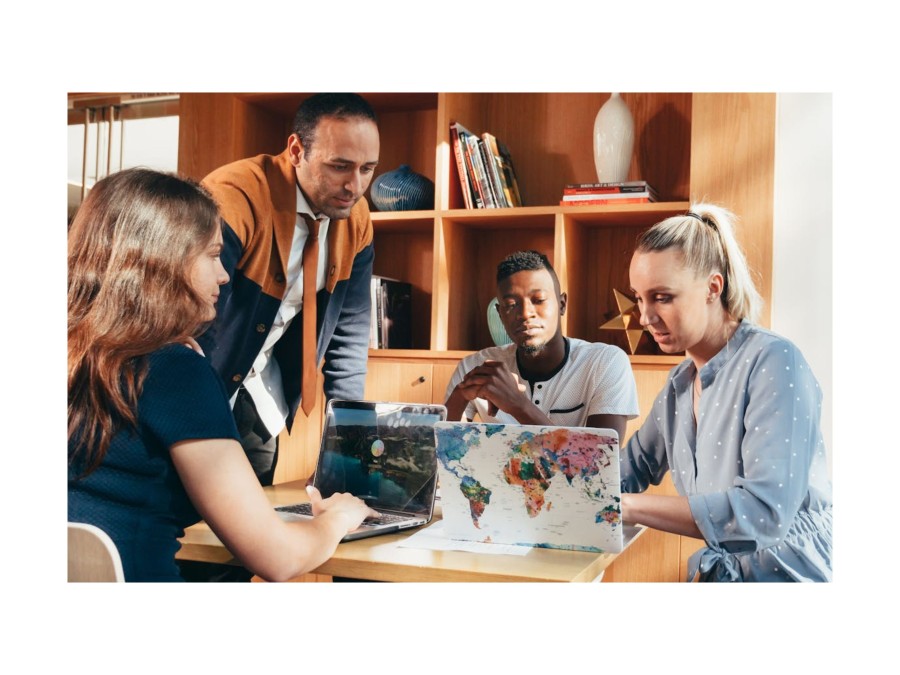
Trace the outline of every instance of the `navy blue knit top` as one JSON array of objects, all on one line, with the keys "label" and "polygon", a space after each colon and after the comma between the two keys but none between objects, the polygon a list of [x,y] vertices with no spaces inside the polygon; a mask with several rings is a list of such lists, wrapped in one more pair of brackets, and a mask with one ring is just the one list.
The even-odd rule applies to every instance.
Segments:
[{"label": "navy blue knit top", "polygon": [[126,581],[182,581],[174,557],[180,546],[177,540],[186,527],[199,521],[200,517],[189,498],[171,460],[170,449],[177,442],[194,439],[239,439],[223,385],[207,359],[183,345],[169,345],[150,355],[148,372],[137,406],[138,429],[121,430],[113,439],[109,450],[100,466],[86,478],[78,479],[79,466],[69,466],[68,501],[68,521],[91,523],[106,531],[115,543],[121,556]]}]

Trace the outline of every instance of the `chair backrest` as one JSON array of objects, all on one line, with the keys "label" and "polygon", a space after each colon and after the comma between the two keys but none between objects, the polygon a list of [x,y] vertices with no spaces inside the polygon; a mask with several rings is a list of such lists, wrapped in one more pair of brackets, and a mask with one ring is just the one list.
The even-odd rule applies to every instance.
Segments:
[{"label": "chair backrest", "polygon": [[112,539],[102,530],[94,525],[68,522],[68,582],[124,582],[124,575],[120,556]]}]

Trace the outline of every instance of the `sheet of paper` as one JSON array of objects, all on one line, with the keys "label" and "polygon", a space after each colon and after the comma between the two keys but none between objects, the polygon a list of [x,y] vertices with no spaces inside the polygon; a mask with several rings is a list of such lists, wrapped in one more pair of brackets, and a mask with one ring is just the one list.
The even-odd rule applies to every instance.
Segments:
[{"label": "sheet of paper", "polygon": [[411,535],[398,544],[398,546],[436,550],[456,550],[472,552],[483,554],[497,554],[525,556],[533,549],[529,546],[483,543],[449,539],[444,532],[443,521],[436,521],[429,526],[421,529]]}]

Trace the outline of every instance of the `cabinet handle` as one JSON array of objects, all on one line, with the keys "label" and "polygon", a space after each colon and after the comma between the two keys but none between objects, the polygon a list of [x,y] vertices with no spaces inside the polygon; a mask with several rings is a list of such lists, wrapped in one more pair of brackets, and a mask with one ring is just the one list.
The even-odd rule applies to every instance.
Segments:
[{"label": "cabinet handle", "polygon": [[426,382],[426,378],[425,376],[421,376],[418,378],[418,382],[420,383],[424,383]]}]

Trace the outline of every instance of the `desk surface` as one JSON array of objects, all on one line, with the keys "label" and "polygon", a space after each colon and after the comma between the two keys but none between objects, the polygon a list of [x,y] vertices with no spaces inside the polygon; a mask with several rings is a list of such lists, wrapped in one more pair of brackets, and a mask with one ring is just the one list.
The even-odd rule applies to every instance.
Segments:
[{"label": "desk surface", "polygon": [[[402,547],[397,544],[416,530],[409,530],[401,533],[382,535],[340,544],[332,558],[311,572],[320,574],[377,581],[440,582],[450,581],[465,582],[511,582],[544,581],[587,582],[597,580],[617,556],[609,553],[604,554],[535,548],[523,556],[482,554],[460,551],[439,551]],[[182,547],[176,557],[180,559],[233,564],[239,564],[205,523],[201,522],[187,529],[181,541]],[[307,501],[304,481],[295,481],[264,488],[273,506]]]}]

